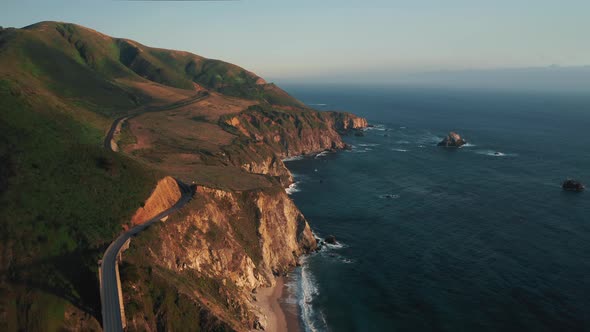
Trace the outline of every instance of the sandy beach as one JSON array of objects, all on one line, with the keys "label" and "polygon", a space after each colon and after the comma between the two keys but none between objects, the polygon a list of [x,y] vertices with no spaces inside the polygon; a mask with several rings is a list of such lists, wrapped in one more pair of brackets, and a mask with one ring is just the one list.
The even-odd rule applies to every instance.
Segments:
[{"label": "sandy beach", "polygon": [[285,309],[281,299],[286,295],[285,278],[281,277],[276,279],[276,284],[274,287],[264,288],[260,288],[257,293],[257,302],[263,312],[267,318],[267,322],[266,331],[275,332],[297,332],[301,331],[297,315]]}]

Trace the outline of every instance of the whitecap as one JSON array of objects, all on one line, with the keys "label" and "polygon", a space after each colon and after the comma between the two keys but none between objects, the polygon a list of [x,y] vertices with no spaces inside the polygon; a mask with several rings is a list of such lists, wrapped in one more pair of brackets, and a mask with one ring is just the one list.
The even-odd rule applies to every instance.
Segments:
[{"label": "whitecap", "polygon": [[461,148],[468,147],[475,147],[476,145],[471,143],[467,143],[463,145],[462,144]]},{"label": "whitecap", "polygon": [[373,143],[361,143],[363,144],[358,144],[358,146],[363,147],[375,147],[380,145],[381,144]]},{"label": "whitecap", "polygon": [[410,142],[406,140],[400,140],[395,143],[399,144],[410,144]]},{"label": "whitecap", "polygon": [[497,151],[491,150],[479,150],[475,152],[478,154],[495,157],[510,157],[517,156],[517,154],[511,153],[505,153]]},{"label": "whitecap", "polygon": [[401,196],[397,194],[385,194],[378,196],[383,199],[397,199]]},{"label": "whitecap", "polygon": [[400,152],[406,152],[409,150],[405,149],[394,148],[390,149],[393,151]]}]

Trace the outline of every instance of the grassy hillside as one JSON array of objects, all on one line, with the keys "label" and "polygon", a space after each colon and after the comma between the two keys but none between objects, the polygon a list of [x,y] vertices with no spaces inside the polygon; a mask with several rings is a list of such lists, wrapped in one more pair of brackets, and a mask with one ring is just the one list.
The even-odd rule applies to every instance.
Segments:
[{"label": "grassy hillside", "polygon": [[207,59],[192,53],[148,47],[130,40],[110,37],[90,29],[73,24],[53,22],[41,22],[22,29],[5,29],[1,37],[0,46],[6,53],[0,60],[11,59],[19,63],[19,69],[36,78],[50,76],[52,81],[46,83],[65,97],[76,98],[82,93],[92,90],[94,94],[85,99],[95,106],[103,104],[101,97],[110,99],[108,104],[119,109],[126,109],[150,100],[150,95],[136,89],[132,82],[151,81],[170,87],[189,90],[199,87],[233,96],[258,100],[279,105],[302,106],[302,104],[274,85],[268,84],[258,76],[238,66],[218,60]]},{"label": "grassy hillside", "polygon": [[4,138],[0,141],[0,208],[3,212],[0,225],[2,261],[0,286],[2,294],[0,311],[19,312],[20,321],[8,319],[0,329],[24,328],[28,330],[37,325],[58,326],[51,320],[64,317],[54,313],[68,302],[96,315],[100,312],[96,275],[96,263],[104,248],[120,230],[122,225],[149,194],[155,183],[158,175],[130,159],[101,149],[102,132],[88,123],[81,123],[66,112],[40,106],[36,98],[25,93],[22,88],[6,80],[0,80],[0,130]]}]

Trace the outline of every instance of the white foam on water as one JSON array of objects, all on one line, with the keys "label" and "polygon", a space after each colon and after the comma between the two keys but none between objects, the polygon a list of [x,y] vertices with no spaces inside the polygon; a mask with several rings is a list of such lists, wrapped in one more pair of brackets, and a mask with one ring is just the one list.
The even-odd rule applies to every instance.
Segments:
[{"label": "white foam on water", "polygon": [[299,183],[297,182],[295,182],[290,185],[289,186],[289,187],[285,189],[285,192],[289,195],[291,195],[296,192],[300,192],[301,191],[297,184]]},{"label": "white foam on water", "polygon": [[394,148],[390,149],[393,151],[400,152],[406,152],[409,150],[405,149]]},{"label": "white foam on water", "polygon": [[380,145],[381,144],[373,143],[361,143],[363,144],[359,144],[356,146],[365,147],[375,147]]},{"label": "white foam on water", "polygon": [[[314,332],[324,330],[324,328],[319,328],[316,324],[314,317],[316,314],[313,304],[313,300],[319,293],[315,280],[306,263],[307,257],[301,259],[302,264],[300,278],[300,287],[299,304],[301,312],[301,316],[304,326],[305,331]],[[324,326],[325,326],[325,320],[322,313],[320,316]]]},{"label": "white foam on water", "polygon": [[325,243],[325,245],[324,247],[332,250],[336,250],[341,249],[345,247],[345,244],[341,243],[337,241],[335,244],[333,244]]},{"label": "white foam on water", "polygon": [[388,129],[382,124],[376,124],[371,127],[368,127],[364,129],[367,130],[371,130],[384,131]]},{"label": "white foam on water", "polygon": [[443,140],[443,137],[438,136],[431,133],[427,133],[417,138],[417,142],[418,144],[427,145],[433,145],[437,144]]},{"label": "white foam on water", "polygon": [[348,151],[348,152],[355,153],[365,153],[373,150],[369,147],[363,146],[359,144],[360,145],[352,145],[351,149],[349,150]]},{"label": "white foam on water", "polygon": [[470,147],[475,147],[476,145],[471,143],[467,143],[463,145],[462,144],[461,148]]},{"label": "white foam on water", "polygon": [[406,140],[400,140],[395,143],[399,144],[410,144],[410,142]]},{"label": "white foam on water", "polygon": [[316,159],[324,157],[330,153],[330,151],[323,151],[321,152],[317,154],[316,154],[314,158]]},{"label": "white foam on water", "polygon": [[479,150],[475,152],[478,154],[494,157],[513,157],[517,156],[517,154],[511,153],[503,153],[498,151],[490,150]]},{"label": "white foam on water", "polygon": [[302,155],[298,155],[300,156],[293,156],[282,159],[283,162],[287,162],[291,161],[300,160],[304,159],[304,156]]}]

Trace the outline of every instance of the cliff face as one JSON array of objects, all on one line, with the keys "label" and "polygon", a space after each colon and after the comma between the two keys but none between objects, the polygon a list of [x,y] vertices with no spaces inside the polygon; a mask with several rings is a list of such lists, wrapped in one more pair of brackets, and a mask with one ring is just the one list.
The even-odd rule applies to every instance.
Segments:
[{"label": "cliff face", "polygon": [[[154,228],[152,236],[157,237],[157,241],[149,241],[150,235],[131,243],[131,248],[125,258],[131,265],[151,267],[151,272],[161,278],[177,278],[180,292],[205,311],[213,314],[237,331],[266,325],[266,319],[260,313],[254,302],[253,290],[259,287],[275,285],[275,276],[281,275],[297,264],[298,256],[316,249],[316,241],[305,218],[281,187],[243,192],[232,192],[198,186],[194,199],[185,207],[182,215],[176,216]],[[144,311],[157,312],[163,308],[154,301],[144,299],[150,295],[136,292],[143,286],[123,274],[125,287],[136,290],[125,293],[127,303],[139,303],[144,309],[128,316],[131,329],[141,330],[161,325],[165,317],[144,318]],[[125,311],[133,313],[133,309]]]},{"label": "cliff face", "polygon": [[340,133],[346,133],[347,131],[354,130],[362,129],[367,127],[368,123],[366,119],[347,112],[324,112],[324,118]]},{"label": "cliff face", "polygon": [[132,225],[138,225],[148,220],[163,211],[169,208],[179,200],[182,195],[176,182],[173,178],[168,176],[159,181],[154,191],[146,201],[143,207],[139,208],[134,215],[131,220]]},{"label": "cliff face", "polygon": [[341,135],[353,130],[359,130],[367,126],[367,120],[349,113],[329,112],[321,112],[310,110],[290,110],[267,107],[258,105],[238,114],[222,117],[219,122],[226,130],[241,137],[239,141],[226,148],[234,164],[250,172],[273,175],[279,177],[285,186],[293,182],[290,174],[280,159],[293,156],[317,153],[328,150],[344,149],[346,145],[342,140]]}]

